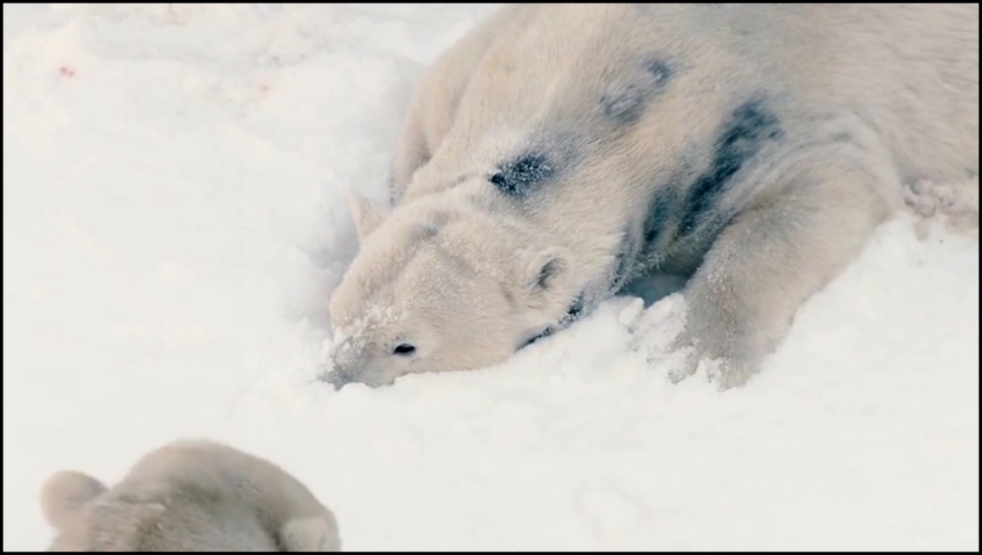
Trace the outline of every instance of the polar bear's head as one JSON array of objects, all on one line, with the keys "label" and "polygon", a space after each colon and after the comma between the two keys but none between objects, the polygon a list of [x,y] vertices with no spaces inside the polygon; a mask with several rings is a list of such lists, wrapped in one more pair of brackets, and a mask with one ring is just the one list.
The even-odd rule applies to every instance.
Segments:
[{"label": "polar bear's head", "polygon": [[577,292],[563,276],[569,266],[569,252],[557,246],[538,246],[528,225],[516,220],[487,217],[478,200],[464,197],[462,191],[449,191],[418,200],[385,217],[384,209],[352,196],[352,209],[361,245],[359,254],[332,295],[330,309],[334,333],[332,356],[333,369],[325,378],[337,386],[356,381],[373,386],[390,384],[396,377],[408,373],[471,369],[502,362],[520,348],[547,333],[564,318]]},{"label": "polar bear's head", "polygon": [[113,489],[83,472],[67,470],[54,473],[43,484],[40,497],[42,513],[57,532],[49,551],[274,551],[338,551],[341,545],[336,520],[331,512],[314,499],[304,486],[270,463],[223,445],[207,441],[179,440],[145,456]]}]

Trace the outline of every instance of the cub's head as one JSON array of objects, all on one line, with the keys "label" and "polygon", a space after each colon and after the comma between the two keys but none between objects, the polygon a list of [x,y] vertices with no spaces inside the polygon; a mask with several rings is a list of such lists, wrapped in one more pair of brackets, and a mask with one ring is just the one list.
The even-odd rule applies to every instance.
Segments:
[{"label": "cub's head", "polygon": [[375,386],[391,384],[396,377],[409,373],[472,369],[502,362],[520,348],[543,335],[564,318],[574,293],[564,278],[569,265],[568,254],[561,247],[537,246],[529,226],[497,217],[490,219],[478,205],[458,191],[448,191],[402,206],[386,217],[382,209],[354,196],[351,205],[361,245],[361,250],[332,296],[330,310],[334,333],[331,371],[325,378],[337,387],[353,381]]}]

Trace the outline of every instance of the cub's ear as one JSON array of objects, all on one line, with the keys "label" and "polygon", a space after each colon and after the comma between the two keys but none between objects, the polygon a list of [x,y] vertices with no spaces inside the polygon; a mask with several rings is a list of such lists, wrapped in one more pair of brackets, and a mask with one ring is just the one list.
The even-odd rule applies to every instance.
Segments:
[{"label": "cub's ear", "polygon": [[562,274],[568,269],[569,261],[567,250],[561,247],[548,247],[532,254],[528,259],[525,272],[525,288],[533,296],[539,295],[553,288]]},{"label": "cub's ear", "polygon": [[293,519],[286,523],[280,531],[280,538],[287,551],[319,552],[340,551],[341,544],[336,523],[331,513],[325,513],[324,515],[305,518]]},{"label": "cub's ear", "polygon": [[347,196],[348,206],[356,226],[359,242],[363,242],[365,238],[381,224],[388,214],[388,209],[378,204],[368,200],[353,192],[349,192]]},{"label": "cub's ear", "polygon": [[43,484],[41,494],[41,501],[42,511],[47,521],[57,529],[61,529],[78,516],[84,506],[106,491],[106,486],[96,479],[83,473],[75,471],[60,471],[49,477]]}]

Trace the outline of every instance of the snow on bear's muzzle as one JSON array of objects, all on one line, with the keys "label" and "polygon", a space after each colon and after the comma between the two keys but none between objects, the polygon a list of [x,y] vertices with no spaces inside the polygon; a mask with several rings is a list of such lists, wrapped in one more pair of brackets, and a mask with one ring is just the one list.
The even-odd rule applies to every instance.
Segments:
[{"label": "snow on bear's muzzle", "polygon": [[358,333],[353,334],[347,333],[347,330],[339,329],[334,332],[336,333],[330,351],[330,368],[320,379],[334,386],[336,390],[350,383],[361,383],[371,386],[388,385],[394,381],[394,377],[385,375],[377,369],[372,367],[371,362],[366,360],[364,353],[366,346]]},{"label": "snow on bear's muzzle", "polygon": [[332,385],[337,390],[350,383],[361,383],[372,387],[376,387],[386,385],[390,385],[394,382],[395,376],[391,376],[377,370],[368,365],[362,365],[342,366],[332,362],[331,368],[326,374],[322,375],[320,379]]},{"label": "snow on bear's muzzle", "polygon": [[380,377],[371,375],[364,372],[343,370],[336,367],[320,378],[324,381],[333,386],[335,390],[339,390],[345,385],[352,383],[361,383],[373,387],[390,384],[395,380],[391,379],[384,379]]}]

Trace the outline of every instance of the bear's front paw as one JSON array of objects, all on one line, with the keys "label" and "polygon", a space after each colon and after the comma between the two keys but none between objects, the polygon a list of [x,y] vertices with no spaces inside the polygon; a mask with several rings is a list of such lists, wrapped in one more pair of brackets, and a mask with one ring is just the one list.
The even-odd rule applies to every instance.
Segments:
[{"label": "bear's front paw", "polygon": [[750,378],[755,372],[752,366],[744,361],[734,358],[728,359],[727,358],[707,360],[707,376],[717,387],[721,391],[745,385]]},{"label": "bear's front paw", "polygon": [[690,344],[676,347],[670,357],[670,366],[667,374],[671,383],[676,384],[695,374],[701,359],[696,349]]},{"label": "bear's front paw", "polygon": [[672,345],[671,365],[667,376],[674,385],[697,373],[700,367],[704,367],[706,378],[717,386],[720,391],[744,385],[755,372],[756,366],[739,356],[732,353],[726,353],[721,344],[715,343],[711,347],[693,339],[687,334],[683,333]]}]

